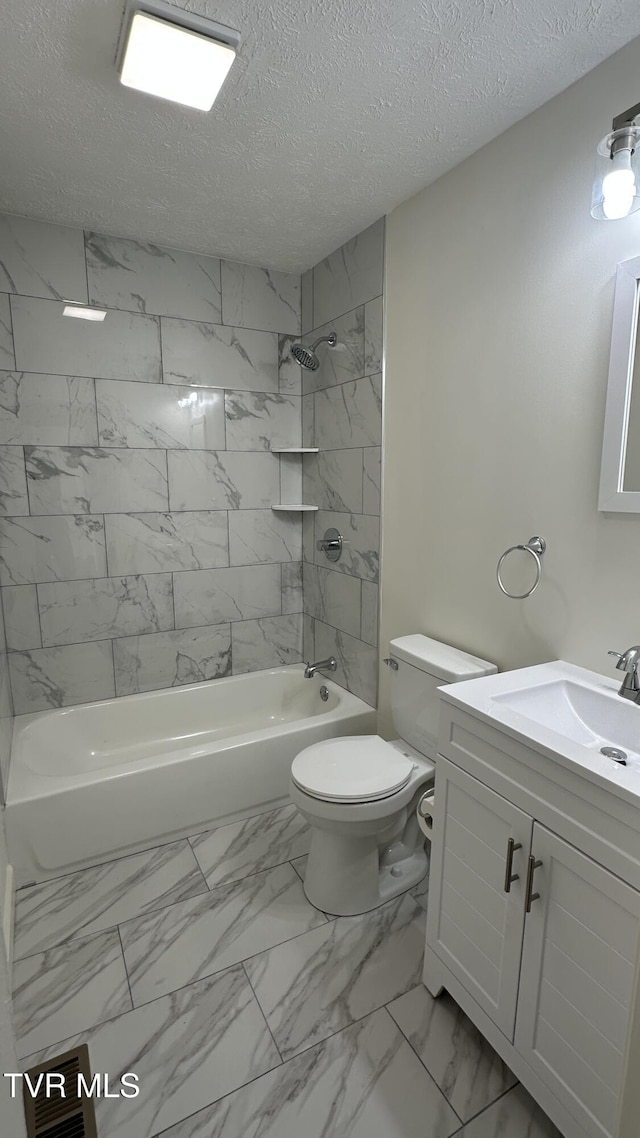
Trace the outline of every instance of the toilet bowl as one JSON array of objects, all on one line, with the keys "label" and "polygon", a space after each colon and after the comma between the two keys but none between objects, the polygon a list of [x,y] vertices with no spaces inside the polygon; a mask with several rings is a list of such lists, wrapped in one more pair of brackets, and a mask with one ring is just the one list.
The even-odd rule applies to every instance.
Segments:
[{"label": "toilet bowl", "polygon": [[311,839],[304,884],[306,895],[316,907],[335,915],[352,915],[368,911],[417,884],[429,869],[424,838],[417,823],[416,808],[423,793],[434,782],[435,764],[401,742],[388,743],[376,735],[331,739],[307,748],[293,760],[289,796],[311,826]]},{"label": "toilet bowl", "polygon": [[311,827],[311,840],[304,881],[305,896],[318,908],[333,915],[354,915],[368,911],[415,886],[427,874],[428,862],[425,846],[427,826],[418,826],[417,805],[434,784],[439,686],[496,672],[496,666],[419,634],[395,639],[390,644],[391,696],[394,723],[402,737],[390,743],[375,735],[344,737],[326,740],[303,750],[293,759],[289,791],[292,800]]}]

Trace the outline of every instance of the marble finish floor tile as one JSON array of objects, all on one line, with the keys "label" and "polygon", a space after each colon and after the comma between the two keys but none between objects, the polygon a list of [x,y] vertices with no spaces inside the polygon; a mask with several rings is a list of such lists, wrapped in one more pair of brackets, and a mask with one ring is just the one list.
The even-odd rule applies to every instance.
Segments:
[{"label": "marble finish floor tile", "polygon": [[[122,1073],[131,1072],[138,1074],[140,1090],[138,1098],[96,1099],[97,1133],[108,1138],[151,1138],[280,1064],[280,1058],[243,970],[240,966],[162,998],[64,1042],[65,1049],[82,1042],[88,1043],[92,1071],[110,1073],[110,1085],[117,1085]],[[64,1048],[60,1047],[29,1057],[28,1065],[42,1062]]]},{"label": "marble finish floor tile", "polygon": [[420,981],[424,946],[424,914],[412,897],[404,895],[365,915],[337,919],[245,962],[245,968],[283,1058],[288,1058],[347,1026],[415,986]]},{"label": "marble finish floor tile", "polygon": [[388,1010],[463,1122],[467,1122],[514,1085],[517,1081],[514,1075],[455,1002],[445,993],[437,999],[433,998],[424,986],[420,985],[391,1003]]},{"label": "marble finish floor tile", "polygon": [[521,1086],[517,1086],[502,1098],[457,1132],[456,1138],[562,1138],[561,1134],[539,1107]]},{"label": "marble finish floor tile", "polygon": [[183,840],[118,859],[20,890],[16,893],[16,914],[14,952],[16,960],[69,940],[111,928],[122,922],[208,891],[203,875],[187,841]]},{"label": "marble finish floor tile", "polygon": [[165,1132],[161,1138],[303,1138],[446,1138],[459,1128],[459,1120],[384,1011],[380,1010]]},{"label": "marble finish floor tile", "polygon": [[325,923],[326,918],[306,900],[300,880],[290,865],[283,865],[230,885],[221,886],[206,895],[175,904],[156,913],[126,923],[120,927],[125,960],[135,1005],[143,1004],[232,965]]},{"label": "marble finish floor tile", "polygon": [[299,857],[308,851],[310,827],[292,804],[276,810],[264,813],[200,834],[190,839],[193,850],[210,888],[217,885],[238,880],[249,875]]},{"label": "marble finish floor tile", "polygon": [[60,946],[16,962],[13,971],[13,1003],[18,1055],[23,1057],[37,1049],[44,1048],[74,1033],[85,1030],[130,1010],[132,1005],[118,932],[113,930]]}]

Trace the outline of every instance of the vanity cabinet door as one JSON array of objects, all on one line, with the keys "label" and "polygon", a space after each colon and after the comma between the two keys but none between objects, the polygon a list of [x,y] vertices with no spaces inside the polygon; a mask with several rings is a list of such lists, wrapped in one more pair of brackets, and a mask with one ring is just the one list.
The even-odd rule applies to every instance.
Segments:
[{"label": "vanity cabinet door", "polygon": [[576,1118],[588,1138],[599,1138],[616,1133],[617,1108],[622,1086],[629,1017],[640,928],[640,893],[536,822],[531,855],[541,863],[533,873],[532,893],[539,894],[526,918],[515,1042],[516,1048]]},{"label": "vanity cabinet door", "polygon": [[[509,1039],[513,1040],[524,921],[524,888],[533,824],[529,816],[475,779],[444,759],[438,759],[427,928],[427,944],[454,973],[470,994]],[[511,876],[518,875],[506,891],[506,870],[509,857],[512,869]],[[516,848],[509,854],[510,840]]]}]

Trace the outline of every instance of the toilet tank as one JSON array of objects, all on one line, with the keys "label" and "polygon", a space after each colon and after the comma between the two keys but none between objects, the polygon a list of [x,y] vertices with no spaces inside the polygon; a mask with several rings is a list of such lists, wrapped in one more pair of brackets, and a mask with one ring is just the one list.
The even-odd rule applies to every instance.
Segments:
[{"label": "toilet tank", "polygon": [[438,688],[446,684],[472,679],[497,672],[496,665],[423,635],[414,633],[390,641],[390,656],[397,668],[392,665],[391,682],[391,701],[394,726],[401,738],[429,758],[436,758],[439,706]]}]

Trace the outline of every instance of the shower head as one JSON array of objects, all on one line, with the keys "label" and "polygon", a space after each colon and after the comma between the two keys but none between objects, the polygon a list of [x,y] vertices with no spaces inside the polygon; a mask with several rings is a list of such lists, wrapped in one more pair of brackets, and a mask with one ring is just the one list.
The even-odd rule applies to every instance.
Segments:
[{"label": "shower head", "polygon": [[337,342],[337,336],[334,331],[328,336],[320,337],[312,346],[306,347],[299,343],[292,344],[291,353],[298,363],[307,370],[316,371],[320,365],[316,350],[320,344],[327,343],[329,347],[334,347]]}]

